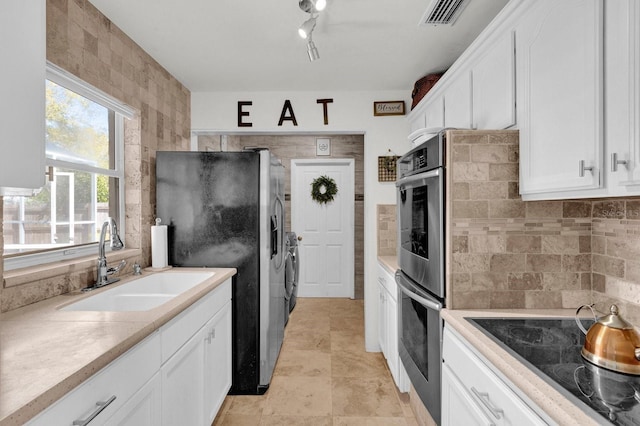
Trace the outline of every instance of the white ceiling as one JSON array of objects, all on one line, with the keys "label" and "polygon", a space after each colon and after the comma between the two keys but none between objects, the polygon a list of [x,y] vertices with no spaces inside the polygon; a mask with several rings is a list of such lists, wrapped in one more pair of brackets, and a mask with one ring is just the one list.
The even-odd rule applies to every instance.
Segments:
[{"label": "white ceiling", "polygon": [[127,34],[192,92],[211,91],[242,91],[411,90],[415,80],[429,73],[444,70],[456,59],[507,2],[507,0],[472,0],[454,26],[417,26],[431,0],[328,0],[328,6],[320,15],[313,37],[320,54],[320,60],[310,63],[306,51],[306,42],[297,35],[297,28],[310,16],[299,8],[296,0],[90,0],[98,9]]}]

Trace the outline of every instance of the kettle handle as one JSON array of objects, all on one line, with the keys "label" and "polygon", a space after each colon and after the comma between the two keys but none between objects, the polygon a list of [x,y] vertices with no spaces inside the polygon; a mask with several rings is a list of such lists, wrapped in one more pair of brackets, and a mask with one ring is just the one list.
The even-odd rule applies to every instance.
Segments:
[{"label": "kettle handle", "polygon": [[589,305],[584,305],[580,306],[576,311],[575,315],[575,319],[576,323],[582,332],[586,335],[587,331],[584,327],[580,321],[578,316],[580,311],[584,308],[587,307],[590,309],[593,315],[595,321],[597,322],[598,319],[596,315],[595,311],[593,307],[594,306],[593,304]]}]

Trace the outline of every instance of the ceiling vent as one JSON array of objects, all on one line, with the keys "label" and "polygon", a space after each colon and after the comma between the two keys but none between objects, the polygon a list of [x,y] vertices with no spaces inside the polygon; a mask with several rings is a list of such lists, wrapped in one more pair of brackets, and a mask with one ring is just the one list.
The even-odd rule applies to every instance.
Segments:
[{"label": "ceiling vent", "polygon": [[419,24],[420,26],[435,25],[453,25],[456,20],[468,4],[469,0],[432,0],[432,1],[422,18]]}]

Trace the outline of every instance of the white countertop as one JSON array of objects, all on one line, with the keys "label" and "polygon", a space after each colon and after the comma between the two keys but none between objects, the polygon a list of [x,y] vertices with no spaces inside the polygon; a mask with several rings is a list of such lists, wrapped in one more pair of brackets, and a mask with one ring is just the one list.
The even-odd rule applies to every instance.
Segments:
[{"label": "white countertop", "polygon": [[161,273],[192,271],[210,271],[215,273],[212,277],[156,308],[147,311],[133,312],[111,312],[59,311],[59,307],[125,283],[138,277],[129,276],[114,284],[90,293],[73,292],[52,298],[0,315],[0,425],[21,425],[39,413],[164,324],[236,273],[235,268],[175,268]]},{"label": "white countertop", "polygon": [[507,379],[520,389],[521,395],[529,399],[547,414],[554,421],[561,425],[578,425],[585,426],[599,424],[594,419],[550,385],[543,379],[477,328],[465,319],[465,317],[573,317],[576,310],[568,309],[540,310],[523,309],[511,310],[452,310],[444,309],[441,314],[447,325],[452,327],[470,343],[474,346],[478,354],[487,360]]}]

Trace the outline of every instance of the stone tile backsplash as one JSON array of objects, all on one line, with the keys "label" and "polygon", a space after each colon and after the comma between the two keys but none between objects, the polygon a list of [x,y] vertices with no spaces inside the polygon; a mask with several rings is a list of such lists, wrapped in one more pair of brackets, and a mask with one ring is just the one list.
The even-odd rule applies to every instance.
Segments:
[{"label": "stone tile backsplash", "polygon": [[391,205],[378,204],[377,207],[377,252],[378,256],[396,256],[397,252],[397,228],[396,221],[397,213],[395,204]]},{"label": "stone tile backsplash", "polygon": [[630,322],[640,326],[640,198],[524,202],[518,194],[518,148],[517,131],[487,132],[454,131],[448,141],[448,222],[447,242],[449,261],[447,265],[449,306],[454,309],[477,308],[575,308],[582,304],[595,303],[598,310],[607,312],[609,303],[617,303]]}]

